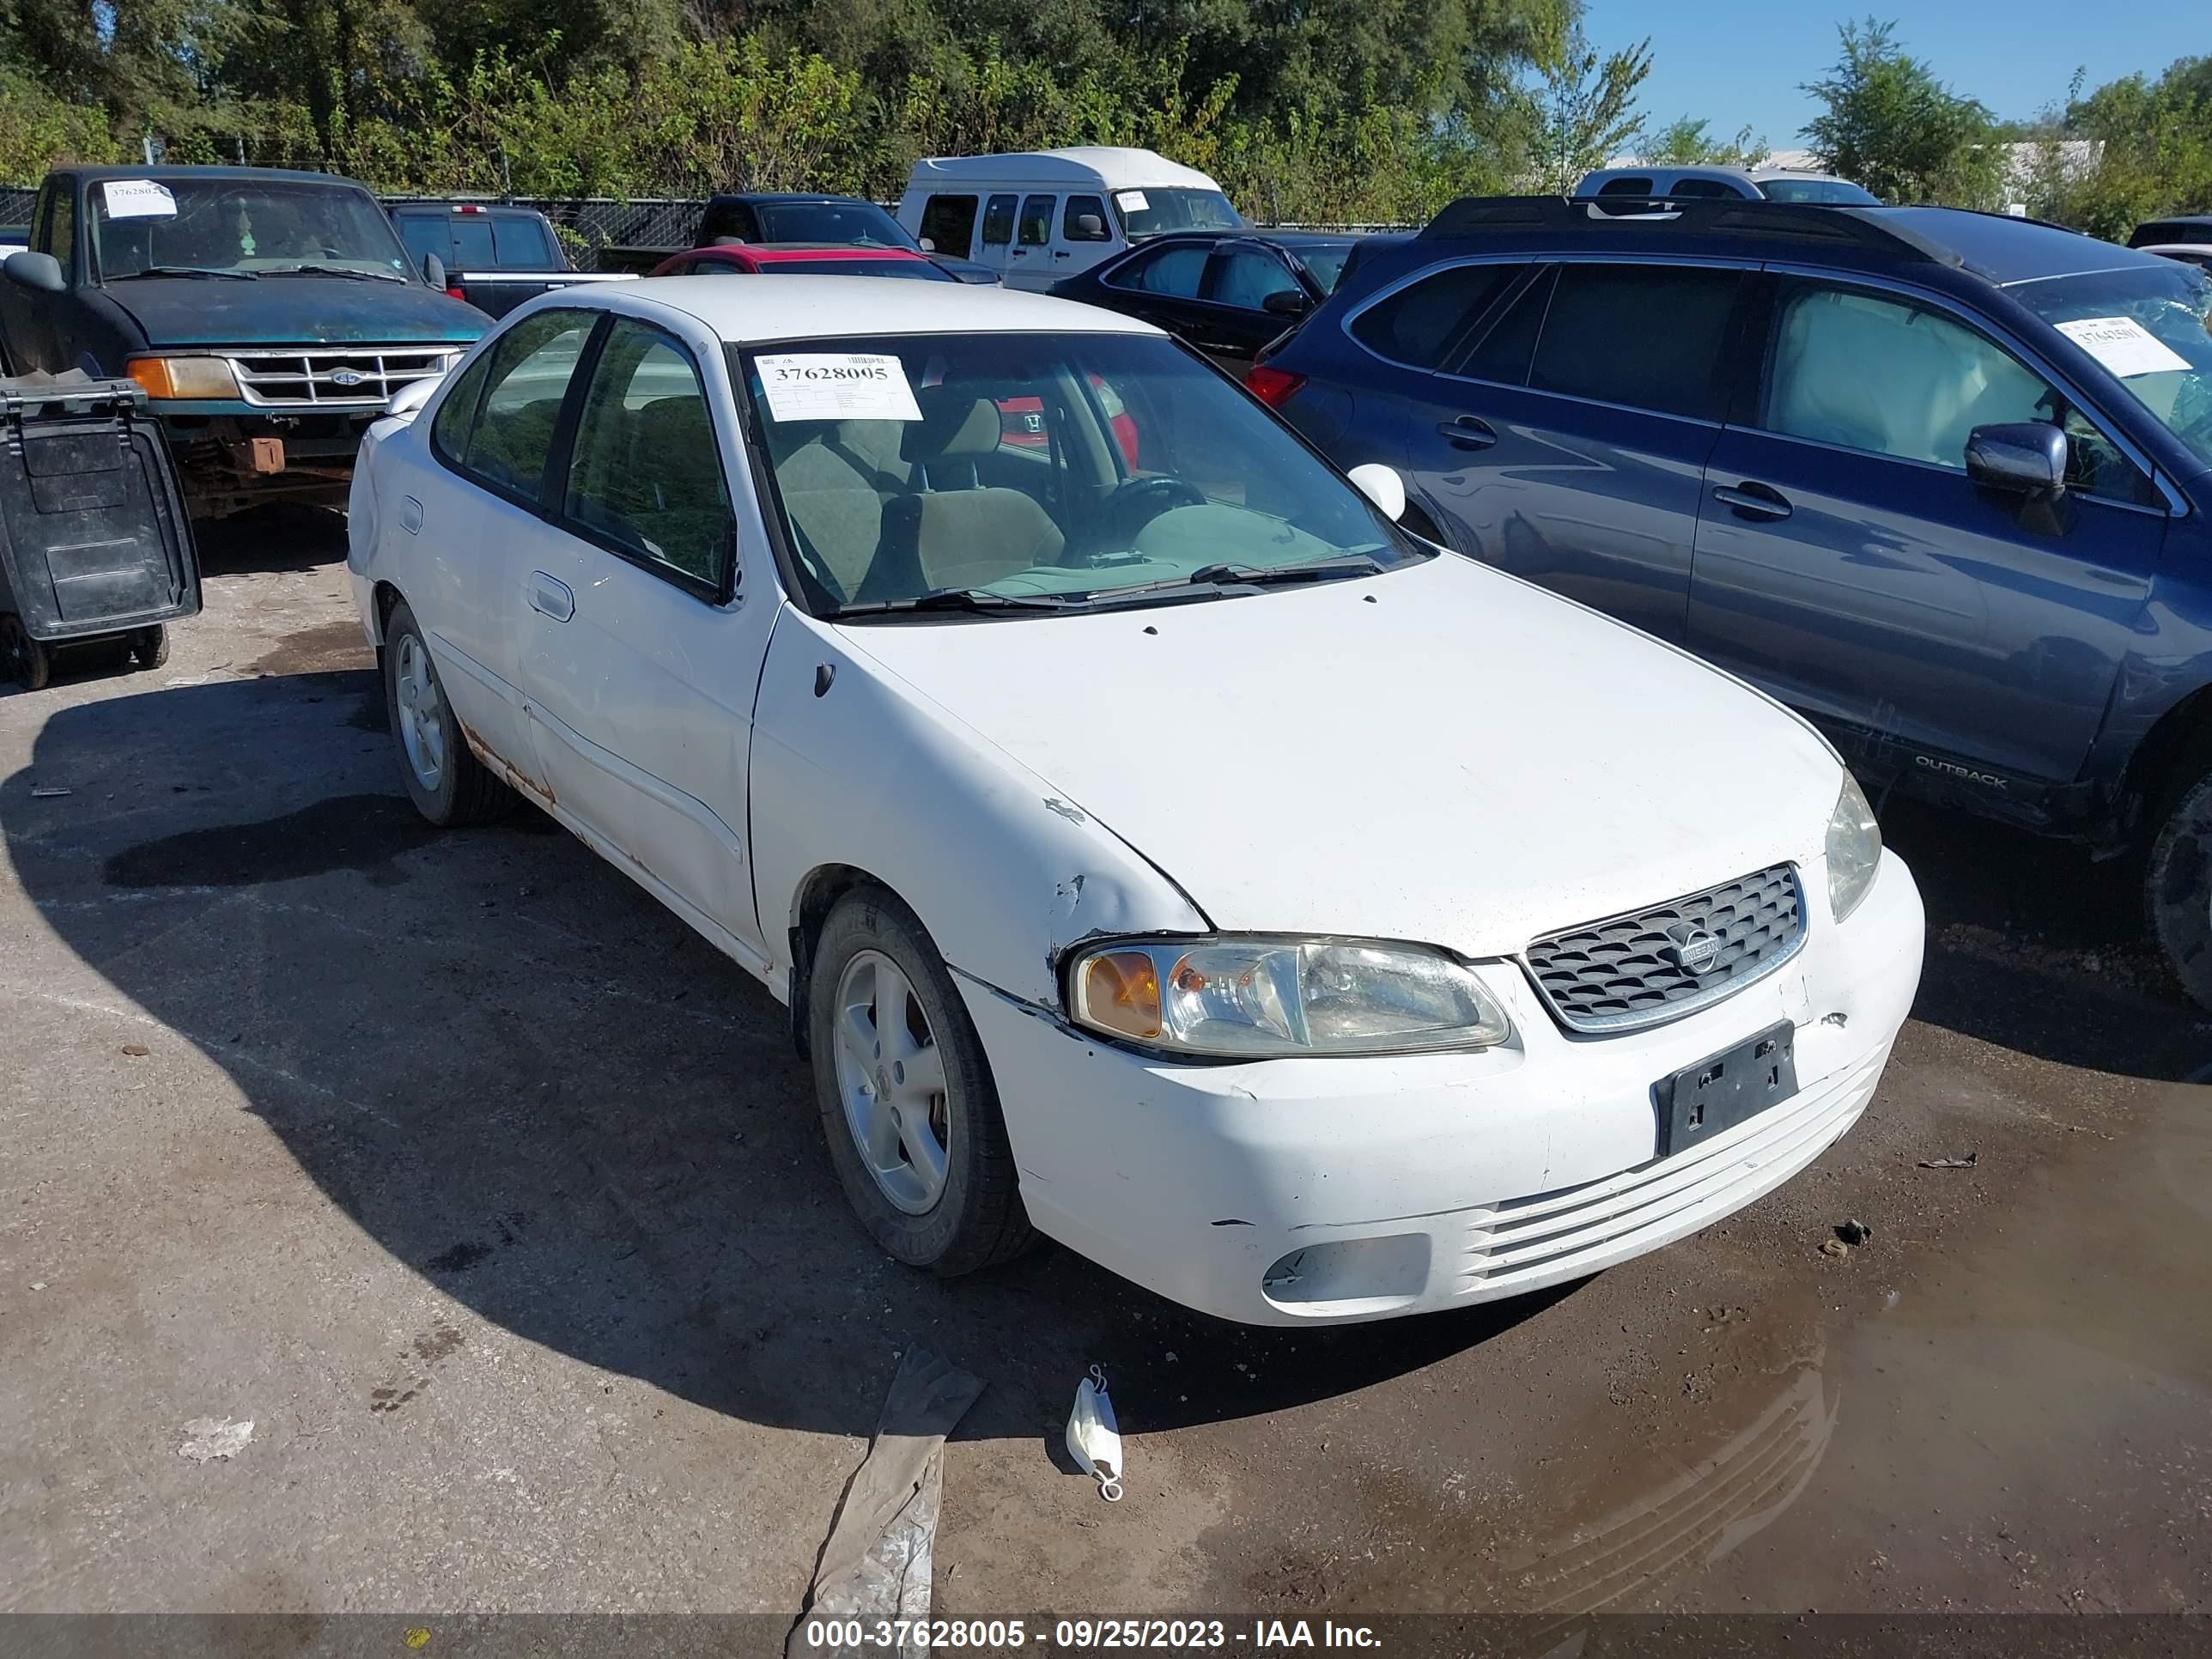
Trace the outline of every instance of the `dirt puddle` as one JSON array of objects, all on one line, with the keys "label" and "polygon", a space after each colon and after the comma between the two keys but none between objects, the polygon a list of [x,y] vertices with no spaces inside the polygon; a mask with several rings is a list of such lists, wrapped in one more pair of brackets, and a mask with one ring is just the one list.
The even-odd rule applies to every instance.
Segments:
[{"label": "dirt puddle", "polygon": [[[1686,1376],[1679,1415],[1639,1443],[1613,1444],[1595,1419],[1573,1491],[1524,1483],[1525,1513],[1569,1517],[1517,1547],[1501,1548],[1480,1578],[1498,1610],[1572,1616],[1600,1611],[2181,1611],[2212,1605],[2212,1087],[2169,1085],[2136,1127],[2042,1171],[1976,1244],[1876,1291],[1874,1310],[1857,1319],[1814,1303],[1761,1322],[1708,1388]],[[1888,1276],[1878,1241],[1852,1263],[1863,1290]]]}]

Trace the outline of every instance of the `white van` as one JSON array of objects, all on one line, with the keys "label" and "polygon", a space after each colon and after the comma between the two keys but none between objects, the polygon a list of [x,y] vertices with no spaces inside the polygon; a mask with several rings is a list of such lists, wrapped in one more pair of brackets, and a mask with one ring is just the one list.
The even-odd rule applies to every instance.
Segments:
[{"label": "white van", "polygon": [[1078,147],[1042,152],[925,159],[915,164],[898,208],[898,222],[936,253],[978,261],[999,271],[1006,286],[1041,291],[1150,236],[1173,231],[1243,228],[1243,221],[1212,177],[1139,148]]}]

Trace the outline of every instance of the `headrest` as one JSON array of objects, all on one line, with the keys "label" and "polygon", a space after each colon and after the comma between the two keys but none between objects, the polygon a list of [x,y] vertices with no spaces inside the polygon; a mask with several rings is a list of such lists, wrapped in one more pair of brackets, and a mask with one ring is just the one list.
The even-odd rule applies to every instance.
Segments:
[{"label": "headrest", "polygon": [[994,453],[1000,445],[1003,429],[999,409],[992,400],[975,396],[971,391],[951,385],[917,388],[915,395],[923,419],[908,426],[902,440],[901,456],[909,463],[925,463],[944,459],[973,459]]}]

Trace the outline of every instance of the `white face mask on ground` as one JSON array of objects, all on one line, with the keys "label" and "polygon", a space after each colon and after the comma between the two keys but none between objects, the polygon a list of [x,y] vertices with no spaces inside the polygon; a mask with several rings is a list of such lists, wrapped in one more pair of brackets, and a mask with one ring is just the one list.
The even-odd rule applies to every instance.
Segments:
[{"label": "white face mask on ground", "polygon": [[1066,1433],[1066,1448],[1081,1469],[1098,1480],[1100,1494],[1109,1502],[1119,1502],[1122,1496],[1122,1455],[1121,1437],[1102,1368],[1093,1364],[1088,1376],[1079,1383]]}]

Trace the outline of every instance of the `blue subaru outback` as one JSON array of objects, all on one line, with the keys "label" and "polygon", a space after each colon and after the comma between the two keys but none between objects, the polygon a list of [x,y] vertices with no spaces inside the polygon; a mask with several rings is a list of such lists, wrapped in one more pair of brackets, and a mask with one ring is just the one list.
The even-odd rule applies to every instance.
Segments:
[{"label": "blue subaru outback", "polygon": [[1457,202],[1413,240],[1375,252],[1297,330],[1264,352],[1250,384],[1343,467],[1378,461],[1401,470],[1415,532],[1592,605],[1722,664],[1814,718],[1869,778],[2116,853],[2144,850],[2150,927],[2189,994],[2212,1006],[2212,273],[2036,222],[1946,209],[1500,198]]}]

